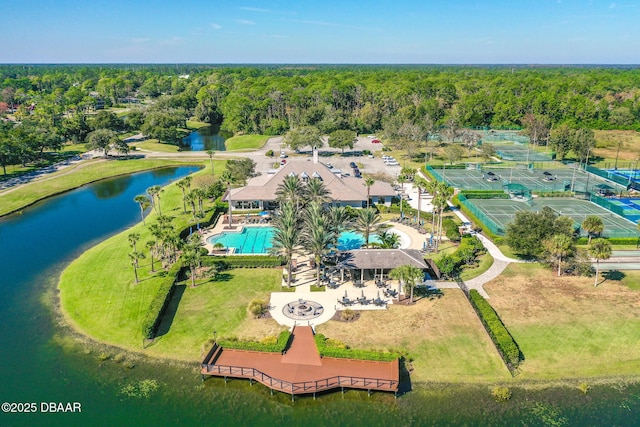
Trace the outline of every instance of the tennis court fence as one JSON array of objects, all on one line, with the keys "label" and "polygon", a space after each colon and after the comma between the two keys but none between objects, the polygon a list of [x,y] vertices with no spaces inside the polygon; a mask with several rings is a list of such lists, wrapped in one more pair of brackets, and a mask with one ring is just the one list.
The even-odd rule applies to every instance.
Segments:
[{"label": "tennis court fence", "polygon": [[621,176],[608,171],[604,170],[588,165],[586,165],[586,170],[591,173],[614,182],[627,188],[630,184],[630,180],[625,178]]},{"label": "tennis court fence", "polygon": [[459,194],[458,199],[463,206],[467,209],[495,235],[499,235],[501,236],[505,234],[505,230],[495,222],[485,213],[475,205],[468,200],[464,194]]}]

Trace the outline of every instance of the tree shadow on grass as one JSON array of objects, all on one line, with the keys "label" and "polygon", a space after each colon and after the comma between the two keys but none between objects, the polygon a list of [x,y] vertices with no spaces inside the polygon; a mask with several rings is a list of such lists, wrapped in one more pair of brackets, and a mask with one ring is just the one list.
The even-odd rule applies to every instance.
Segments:
[{"label": "tree shadow on grass", "polygon": [[414,289],[414,301],[424,299],[422,298],[427,298],[431,300],[442,298],[443,294],[442,290],[426,286],[416,286]]},{"label": "tree shadow on grass", "polygon": [[185,283],[180,285],[176,285],[168,305],[164,313],[156,334],[156,339],[168,333],[172,324],[179,306],[181,300],[186,288]]},{"label": "tree shadow on grass", "polygon": [[609,271],[602,272],[602,273],[601,277],[606,280],[618,281],[622,281],[626,276],[626,274],[625,273],[618,270],[611,270]]}]

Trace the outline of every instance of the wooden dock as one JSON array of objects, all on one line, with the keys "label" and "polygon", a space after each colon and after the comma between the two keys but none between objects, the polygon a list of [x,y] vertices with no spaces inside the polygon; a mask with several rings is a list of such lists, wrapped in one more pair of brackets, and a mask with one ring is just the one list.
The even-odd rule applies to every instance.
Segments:
[{"label": "wooden dock", "polygon": [[399,361],[386,362],[324,357],[320,356],[314,341],[312,328],[308,326],[296,326],[293,331],[291,345],[284,354],[230,349],[225,349],[215,344],[201,364],[201,375],[206,376],[215,376],[227,378],[244,378],[257,381],[274,390],[293,395],[312,394],[333,389],[363,389],[369,391],[383,391],[397,393],[399,385]]}]

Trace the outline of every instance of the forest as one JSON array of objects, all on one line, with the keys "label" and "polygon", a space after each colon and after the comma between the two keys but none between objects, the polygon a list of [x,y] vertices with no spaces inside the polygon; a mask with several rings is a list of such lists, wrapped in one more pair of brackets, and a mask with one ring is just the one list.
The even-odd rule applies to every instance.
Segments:
[{"label": "forest", "polygon": [[[522,129],[534,143],[557,143],[579,129],[640,129],[640,67],[453,66],[275,65],[218,66],[214,65],[122,65],[2,65],[0,70],[0,161],[3,166],[15,162],[24,163],[40,157],[45,149],[56,149],[68,142],[105,143],[127,132],[138,132],[165,142],[175,142],[188,119],[215,124],[234,134],[279,135],[311,125],[325,135],[341,129],[361,133],[382,132],[387,138],[418,142],[451,131],[450,139],[460,138],[460,130],[465,128]],[[126,114],[115,114],[111,107],[126,108]],[[126,150],[126,144],[112,144],[117,149]]]}]

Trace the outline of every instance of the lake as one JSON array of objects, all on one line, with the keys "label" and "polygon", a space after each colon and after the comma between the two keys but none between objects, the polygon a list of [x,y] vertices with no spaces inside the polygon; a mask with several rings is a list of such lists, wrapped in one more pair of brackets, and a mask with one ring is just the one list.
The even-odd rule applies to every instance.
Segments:
[{"label": "lake", "polygon": [[211,125],[199,129],[181,140],[180,146],[183,151],[205,151],[209,150],[222,151],[226,151],[225,141],[233,136],[231,133],[220,130],[220,125]]},{"label": "lake", "polygon": [[[391,394],[348,391],[320,395],[316,401],[309,397],[297,398],[293,403],[288,395],[276,393],[272,396],[264,386],[241,380],[224,381],[217,378],[200,381],[198,362],[191,365],[136,357],[134,368],[116,360],[118,349],[107,349],[112,357],[100,361],[100,351],[91,343],[69,339],[69,330],[58,322],[53,306],[56,300],[56,286],[59,275],[68,263],[91,246],[139,221],[139,209],[132,199],[151,185],[163,185],[196,170],[182,167],[141,173],[99,182],[44,201],[24,210],[23,214],[0,219],[0,343],[0,401],[5,402],[36,403],[37,414],[0,413],[0,425],[49,426],[245,425],[249,426],[300,425],[400,426],[411,425],[542,425],[554,422],[558,425],[636,425],[640,415],[640,386],[618,387],[596,386],[585,396],[574,386],[531,391],[513,388],[513,398],[504,404],[493,401],[486,385],[412,384],[414,390],[396,399]],[[42,402],[81,403],[82,413],[40,413]]]}]

